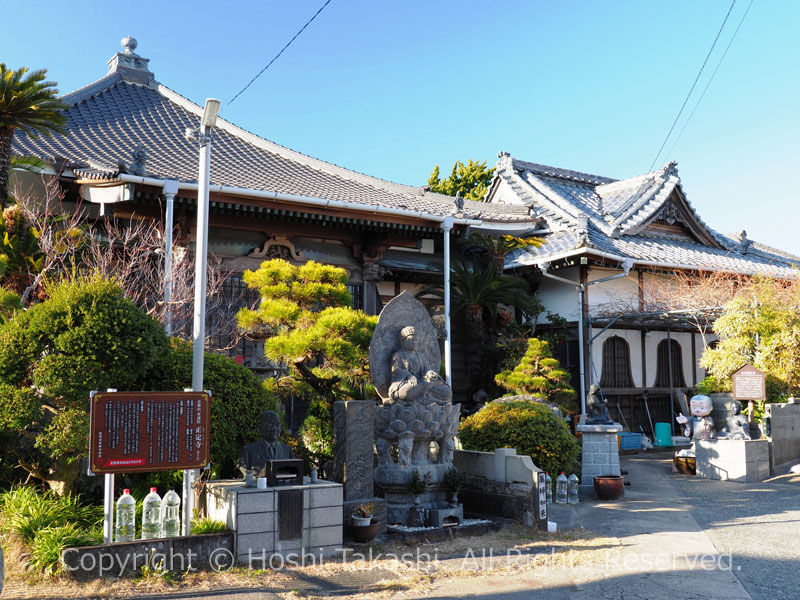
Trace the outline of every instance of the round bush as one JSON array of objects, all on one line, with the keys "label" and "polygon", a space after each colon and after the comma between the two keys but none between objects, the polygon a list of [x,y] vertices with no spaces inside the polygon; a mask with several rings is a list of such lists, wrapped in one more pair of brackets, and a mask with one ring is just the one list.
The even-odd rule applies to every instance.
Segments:
[{"label": "round bush", "polygon": [[491,452],[502,447],[515,448],[519,455],[529,455],[538,468],[553,473],[571,470],[580,448],[579,443],[571,434],[566,423],[558,418],[547,405],[526,401],[517,401],[505,403],[491,402],[479,411],[463,420],[460,426],[459,437],[465,449]]}]

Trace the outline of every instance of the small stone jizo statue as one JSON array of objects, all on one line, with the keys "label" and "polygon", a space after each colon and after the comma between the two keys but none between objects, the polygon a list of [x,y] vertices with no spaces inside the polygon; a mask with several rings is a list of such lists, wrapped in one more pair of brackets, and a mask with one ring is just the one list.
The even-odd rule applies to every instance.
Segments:
[{"label": "small stone jizo statue", "polygon": [[737,440],[751,440],[749,428],[749,423],[747,417],[741,414],[741,402],[734,400],[730,405],[730,411],[726,419],[726,424],[717,434],[718,438]]},{"label": "small stone jizo statue", "polygon": [[239,457],[238,465],[243,474],[247,476],[248,471],[256,471],[259,478],[264,476],[267,462],[271,460],[295,458],[291,448],[278,440],[281,430],[281,419],[278,413],[268,409],[261,414],[260,428],[261,438],[254,442],[243,447]]},{"label": "small stone jizo statue", "polygon": [[612,423],[607,409],[607,405],[600,395],[600,387],[596,384],[591,384],[586,400],[586,418],[585,422],[588,424],[607,424]]},{"label": "small stone jizo statue", "polygon": [[701,439],[707,440],[715,438],[714,422],[711,416],[713,405],[711,399],[705,395],[694,395],[689,402],[689,407],[692,417],[687,417],[681,413],[676,417],[676,421],[682,426],[682,430],[684,435],[694,440]]}]

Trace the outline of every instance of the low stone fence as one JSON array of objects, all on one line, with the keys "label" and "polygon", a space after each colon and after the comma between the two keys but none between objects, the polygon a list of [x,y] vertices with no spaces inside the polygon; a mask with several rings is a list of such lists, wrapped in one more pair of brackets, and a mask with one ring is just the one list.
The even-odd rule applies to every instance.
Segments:
[{"label": "low stone fence", "polygon": [[542,470],[535,466],[529,456],[517,456],[515,449],[501,448],[492,453],[475,451],[455,450],[453,464],[465,477],[465,483],[458,497],[466,511],[475,514],[513,519],[523,524],[545,530],[547,525],[546,501],[539,502],[538,475]]},{"label": "low stone fence", "polygon": [[765,417],[769,419],[769,436],[771,451],[770,461],[772,470],[781,465],[800,459],[800,403],[789,402],[791,403],[769,404],[765,405]]},{"label": "low stone fence", "polygon": [[173,571],[201,570],[205,569],[226,570],[234,563],[234,532],[219,533],[134,541],[92,546],[65,548],[61,554],[61,561],[65,571],[74,577],[83,578],[110,576],[118,577],[139,571],[143,567]]}]

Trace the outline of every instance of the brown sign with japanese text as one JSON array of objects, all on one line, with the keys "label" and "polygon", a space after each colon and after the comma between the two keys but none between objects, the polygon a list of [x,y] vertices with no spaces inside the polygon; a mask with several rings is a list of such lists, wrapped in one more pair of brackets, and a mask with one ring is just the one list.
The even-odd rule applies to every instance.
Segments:
[{"label": "brown sign with japanese text", "polygon": [[204,468],[209,462],[210,395],[205,392],[95,392],[90,399],[90,469],[95,473],[119,473]]},{"label": "brown sign with japanese text", "polygon": [[765,385],[765,373],[754,367],[748,364],[736,371],[732,376],[732,387],[734,399],[739,400],[766,400]]}]

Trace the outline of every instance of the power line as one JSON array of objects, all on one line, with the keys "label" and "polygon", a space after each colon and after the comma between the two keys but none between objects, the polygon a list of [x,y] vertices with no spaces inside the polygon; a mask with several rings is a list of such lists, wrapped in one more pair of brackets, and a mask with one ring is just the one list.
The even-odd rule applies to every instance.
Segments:
[{"label": "power line", "polygon": [[727,21],[737,0],[733,0],[710,49],[686,97],[671,127],[660,148],[648,170],[648,172],[652,170],[662,152],[680,117],[706,65]]},{"label": "power line", "polygon": [[705,87],[701,95],[668,153],[671,155],[673,150],[682,136],[692,118],[703,99],[709,87],[727,54],[752,5],[755,0],[751,0],[740,21],[735,31],[716,67]]},{"label": "power line", "polygon": [[234,101],[259,77],[273,64],[294,41],[327,6],[332,0],[327,0],[318,10],[289,41],[262,70],[246,84],[227,104],[228,106]]}]

